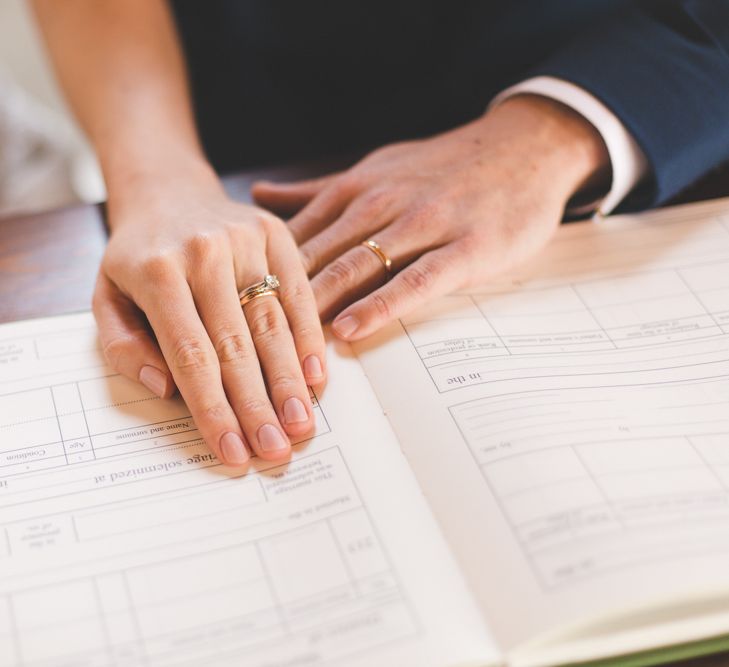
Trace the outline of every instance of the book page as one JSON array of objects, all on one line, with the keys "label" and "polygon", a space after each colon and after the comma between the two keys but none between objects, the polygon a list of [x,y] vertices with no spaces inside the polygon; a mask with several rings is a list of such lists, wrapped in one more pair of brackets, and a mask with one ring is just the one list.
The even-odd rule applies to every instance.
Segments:
[{"label": "book page", "polygon": [[346,346],[330,352],[331,383],[321,396],[311,396],[318,423],[315,437],[296,446],[290,464],[257,463],[248,472],[222,467],[201,441],[184,403],[180,399],[160,400],[141,386],[109,371],[100,360],[92,316],[85,314],[0,326],[0,665],[31,667],[66,665],[100,666],[239,665],[262,667],[305,665],[426,665],[434,667],[495,664],[500,658],[361,369]]},{"label": "book page", "polygon": [[[687,597],[729,590],[729,346],[729,204],[728,200],[594,222],[564,225],[547,251],[523,272],[497,284],[438,299],[355,348],[411,464],[500,641],[509,649],[559,629],[653,605],[661,609]],[[623,646],[636,651],[648,634],[642,632]],[[679,642],[686,623],[666,637]]]}]

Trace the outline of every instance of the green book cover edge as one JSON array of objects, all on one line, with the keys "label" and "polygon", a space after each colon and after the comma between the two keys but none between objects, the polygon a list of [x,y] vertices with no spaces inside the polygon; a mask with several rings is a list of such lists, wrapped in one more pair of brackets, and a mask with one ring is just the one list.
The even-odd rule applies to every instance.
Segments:
[{"label": "green book cover edge", "polygon": [[575,663],[573,667],[649,667],[655,665],[670,663],[713,654],[729,651],[729,635],[722,635],[695,642],[666,646],[637,653],[581,663]]}]

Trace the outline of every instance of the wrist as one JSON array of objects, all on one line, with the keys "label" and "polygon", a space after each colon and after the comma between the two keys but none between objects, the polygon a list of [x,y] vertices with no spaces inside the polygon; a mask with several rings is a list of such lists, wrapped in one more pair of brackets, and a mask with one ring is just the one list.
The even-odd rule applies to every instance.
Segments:
[{"label": "wrist", "polygon": [[577,112],[560,102],[539,95],[525,94],[512,97],[490,110],[482,119],[489,127],[491,132],[510,144],[515,155],[528,155],[533,173],[566,202],[585,193],[604,194],[610,187],[610,157],[602,137],[593,125]]},{"label": "wrist", "polygon": [[119,160],[116,165],[107,163],[104,168],[108,194],[107,206],[111,228],[115,227],[118,221],[137,218],[136,211],[165,210],[170,202],[177,202],[193,194],[196,198],[211,195],[222,195],[224,191],[221,182],[212,167],[202,155],[173,149],[168,151],[157,151],[155,155],[147,155],[131,160]]}]

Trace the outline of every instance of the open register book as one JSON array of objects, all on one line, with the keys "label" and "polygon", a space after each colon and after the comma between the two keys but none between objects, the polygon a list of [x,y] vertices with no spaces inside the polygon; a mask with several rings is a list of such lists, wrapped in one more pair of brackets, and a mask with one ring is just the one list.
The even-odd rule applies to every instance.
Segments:
[{"label": "open register book", "polygon": [[316,436],[298,445],[288,465],[256,464],[246,473],[224,468],[206,451],[181,400],[162,401],[103,366],[89,313],[0,326],[0,666],[155,666],[178,665],[446,667],[532,666],[612,660],[634,665],[729,647],[729,200],[565,227],[541,258],[503,282],[437,300],[352,350],[344,345],[330,345],[331,382],[321,396],[311,395],[318,421]]}]

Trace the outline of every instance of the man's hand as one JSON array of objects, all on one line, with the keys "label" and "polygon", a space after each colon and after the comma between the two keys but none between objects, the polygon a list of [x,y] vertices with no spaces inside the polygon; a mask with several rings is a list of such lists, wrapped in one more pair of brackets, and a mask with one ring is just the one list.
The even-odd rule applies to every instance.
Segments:
[{"label": "man's hand", "polygon": [[[258,204],[278,212],[296,212],[288,225],[300,247],[323,319],[337,315],[332,327],[341,338],[357,341],[422,303],[444,293],[480,283],[520,263],[544,246],[559,224],[567,201],[579,190],[608,182],[609,156],[600,135],[585,119],[561,104],[532,95],[511,98],[476,121],[433,138],[390,145],[376,151],[345,172],[309,181],[288,184],[256,183],[252,192]],[[375,239],[392,261],[393,278],[388,282],[383,264],[373,252],[360,244],[367,239]]]}]

